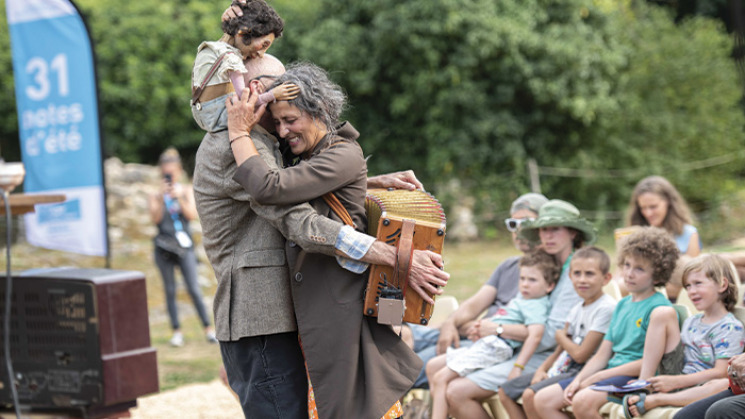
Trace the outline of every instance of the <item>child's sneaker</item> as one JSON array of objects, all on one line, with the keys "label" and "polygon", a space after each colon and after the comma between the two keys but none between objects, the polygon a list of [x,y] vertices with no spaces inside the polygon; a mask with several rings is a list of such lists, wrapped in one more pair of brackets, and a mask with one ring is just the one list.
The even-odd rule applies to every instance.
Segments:
[{"label": "child's sneaker", "polygon": [[184,340],[183,336],[181,332],[174,332],[173,336],[172,337],[169,342],[171,346],[176,347],[182,347],[184,344]]},{"label": "child's sneaker", "polygon": [[217,344],[218,342],[214,331],[211,331],[206,333],[206,338],[207,342],[213,344]]}]

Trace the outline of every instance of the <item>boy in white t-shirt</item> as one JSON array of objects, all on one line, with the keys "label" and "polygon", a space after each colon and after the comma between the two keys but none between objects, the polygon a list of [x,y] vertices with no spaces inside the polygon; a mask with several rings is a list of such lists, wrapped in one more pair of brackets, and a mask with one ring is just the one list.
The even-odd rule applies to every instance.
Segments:
[{"label": "boy in white t-shirt", "polygon": [[[527,374],[505,382],[499,391],[500,400],[511,418],[539,417],[534,402],[535,392],[554,385],[556,391],[562,392],[601,343],[610,323],[611,317],[616,304],[615,300],[603,292],[603,287],[611,280],[610,267],[610,259],[606,252],[594,246],[580,248],[572,257],[569,274],[576,292],[584,300],[571,308],[564,328],[556,331],[557,348],[532,375]],[[524,398],[522,408],[516,401],[520,397]]]}]

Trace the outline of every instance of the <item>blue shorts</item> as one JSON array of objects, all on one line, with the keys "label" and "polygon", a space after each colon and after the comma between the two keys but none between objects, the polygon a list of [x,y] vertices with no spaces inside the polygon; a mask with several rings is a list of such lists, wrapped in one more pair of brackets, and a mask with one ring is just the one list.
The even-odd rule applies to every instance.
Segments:
[{"label": "blue shorts", "polygon": [[199,102],[191,106],[192,114],[195,121],[200,128],[208,132],[215,132],[222,131],[227,129],[227,111],[225,102],[228,95],[224,95],[203,103]]},{"label": "blue shorts", "polygon": [[533,377],[533,374],[524,374],[516,378],[506,381],[501,387],[507,396],[514,400],[518,400],[526,389],[530,389],[535,393],[544,388],[554,384],[559,384],[563,390],[571,383],[579,370],[578,368],[570,372],[551,377],[532,385],[530,383]]}]

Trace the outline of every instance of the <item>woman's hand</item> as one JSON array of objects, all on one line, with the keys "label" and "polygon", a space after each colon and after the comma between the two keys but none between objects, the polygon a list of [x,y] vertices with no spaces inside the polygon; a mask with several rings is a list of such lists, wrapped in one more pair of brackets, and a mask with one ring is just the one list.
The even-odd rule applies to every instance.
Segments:
[{"label": "woman's hand", "polygon": [[250,133],[254,126],[259,122],[265,111],[265,104],[256,109],[255,106],[258,96],[252,89],[244,89],[240,99],[233,95],[229,95],[226,100],[226,106],[228,113],[228,128],[231,139],[243,134]]},{"label": "woman's hand", "polygon": [[427,294],[440,295],[443,291],[439,287],[445,286],[450,275],[443,270],[444,266],[441,255],[427,250],[414,250],[411,265],[408,283],[412,290],[421,296],[423,300],[434,305],[434,300]]},{"label": "woman's hand", "polygon": [[174,196],[174,184],[172,180],[170,181],[164,177],[161,178],[161,180],[160,191],[161,195],[165,195]]}]

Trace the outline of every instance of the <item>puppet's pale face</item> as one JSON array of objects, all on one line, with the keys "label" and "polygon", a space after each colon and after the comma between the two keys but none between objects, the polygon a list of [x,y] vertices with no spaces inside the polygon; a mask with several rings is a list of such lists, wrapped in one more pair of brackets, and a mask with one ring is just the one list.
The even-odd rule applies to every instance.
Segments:
[{"label": "puppet's pale face", "polygon": [[250,59],[261,58],[275,40],[275,35],[271,33],[261,37],[251,38],[250,42],[246,44],[241,40],[235,42],[237,48],[241,51],[244,60]]}]

